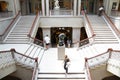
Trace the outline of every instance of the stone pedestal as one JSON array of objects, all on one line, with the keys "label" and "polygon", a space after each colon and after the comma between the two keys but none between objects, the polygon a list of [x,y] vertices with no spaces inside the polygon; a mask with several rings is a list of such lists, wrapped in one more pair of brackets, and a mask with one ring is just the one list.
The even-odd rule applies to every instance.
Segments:
[{"label": "stone pedestal", "polygon": [[59,7],[55,7],[54,10],[54,15],[59,15]]},{"label": "stone pedestal", "polygon": [[64,60],[65,52],[65,46],[58,46],[58,59],[60,60]]}]

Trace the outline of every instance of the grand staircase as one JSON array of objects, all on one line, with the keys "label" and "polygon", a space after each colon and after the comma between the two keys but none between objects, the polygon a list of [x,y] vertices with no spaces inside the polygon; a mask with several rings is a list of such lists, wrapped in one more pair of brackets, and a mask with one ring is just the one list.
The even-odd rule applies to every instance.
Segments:
[{"label": "grand staircase", "polygon": [[89,15],[88,17],[94,32],[94,34],[96,34],[94,43],[97,44],[118,44],[119,43],[117,39],[107,24],[103,18],[104,17],[100,17],[96,15]]},{"label": "grand staircase", "polygon": [[29,42],[29,38],[26,36],[28,35],[32,25],[35,18],[35,16],[21,16],[18,22],[17,23],[10,32],[8,36],[6,38],[4,42],[7,43],[14,43],[12,44],[17,43],[28,43]]},{"label": "grand staircase", "polygon": [[[64,72],[64,70],[62,65],[61,67],[61,62],[56,58],[57,56],[57,49],[53,49],[51,48],[47,50],[44,49],[44,48],[34,44],[27,44],[28,46],[23,54],[34,58],[37,57],[38,57],[39,72],[37,78],[39,80],[59,80],[57,79],[62,80],[87,80],[85,71],[81,70],[78,70],[78,72],[70,72],[70,73],[66,75]],[[66,49],[69,51],[65,53],[67,53],[72,57],[70,58],[74,58],[72,63],[71,66],[72,66],[71,69],[75,69],[74,68],[78,69],[82,68],[80,66],[84,67],[84,57],[91,57],[103,52],[109,48],[109,45],[107,46],[105,46],[107,44],[118,44],[119,43],[117,39],[113,33],[110,29],[109,27],[103,19],[102,17],[99,17],[95,15],[91,15],[87,17],[89,18],[89,19],[94,32],[96,34],[94,43],[97,44],[101,44],[105,44],[104,46],[102,45],[102,47],[100,46],[95,45],[91,45],[87,47],[83,48],[78,51],[75,49],[74,51],[74,48],[70,49]],[[27,43],[29,42],[29,38],[27,37],[27,33],[28,34],[35,17],[36,16],[21,16],[20,20],[18,22],[15,26],[11,31],[5,40],[5,43],[9,43],[13,44],[18,43],[16,44],[23,43],[21,44]],[[18,60],[21,62],[23,62],[29,65],[31,61],[27,58],[22,57]],[[50,68],[52,70],[56,69],[57,66],[57,72],[49,72]],[[47,71],[48,69],[48,72],[44,72],[44,70]],[[114,47],[112,45],[110,46]],[[62,70],[63,68],[63,71],[60,70]]]}]

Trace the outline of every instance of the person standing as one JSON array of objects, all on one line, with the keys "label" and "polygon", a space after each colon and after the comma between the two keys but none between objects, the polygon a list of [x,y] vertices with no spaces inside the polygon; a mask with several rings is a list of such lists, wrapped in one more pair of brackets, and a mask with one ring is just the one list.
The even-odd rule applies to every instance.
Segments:
[{"label": "person standing", "polygon": [[70,64],[70,60],[67,55],[65,55],[64,62],[64,68],[67,75],[68,72],[68,68]]},{"label": "person standing", "polygon": [[72,47],[71,46],[71,41],[68,37],[67,44],[68,48]]},{"label": "person standing", "polygon": [[104,6],[101,6],[99,9],[98,17],[99,16],[101,16],[103,11],[104,11]]},{"label": "person standing", "polygon": [[45,45],[47,50],[49,47],[50,43],[50,39],[47,34],[44,39]]}]

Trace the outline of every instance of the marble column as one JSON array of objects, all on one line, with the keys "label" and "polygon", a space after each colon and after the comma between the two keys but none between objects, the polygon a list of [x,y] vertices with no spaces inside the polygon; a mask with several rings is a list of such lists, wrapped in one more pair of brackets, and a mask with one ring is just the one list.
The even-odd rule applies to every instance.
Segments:
[{"label": "marble column", "polygon": [[75,17],[77,13],[77,0],[74,0],[74,4],[73,7],[74,5],[73,11]]},{"label": "marble column", "polygon": [[49,16],[49,0],[46,0],[46,16]]},{"label": "marble column", "polygon": [[78,17],[80,15],[81,9],[81,0],[78,0]]},{"label": "marble column", "polygon": [[42,8],[42,15],[45,16],[45,0],[41,0]]}]

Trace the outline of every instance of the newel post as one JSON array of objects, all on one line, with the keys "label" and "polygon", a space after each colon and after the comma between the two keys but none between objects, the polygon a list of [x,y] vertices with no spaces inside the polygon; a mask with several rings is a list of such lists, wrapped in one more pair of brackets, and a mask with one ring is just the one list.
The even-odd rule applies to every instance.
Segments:
[{"label": "newel post", "polygon": [[35,58],[36,65],[38,68],[38,57]]},{"label": "newel post", "polygon": [[10,49],[12,50],[10,50],[13,58],[15,58],[14,55],[14,53],[17,51],[13,48]]},{"label": "newel post", "polygon": [[111,58],[111,56],[113,49],[111,48],[109,48],[107,52],[109,52],[109,58]]}]

